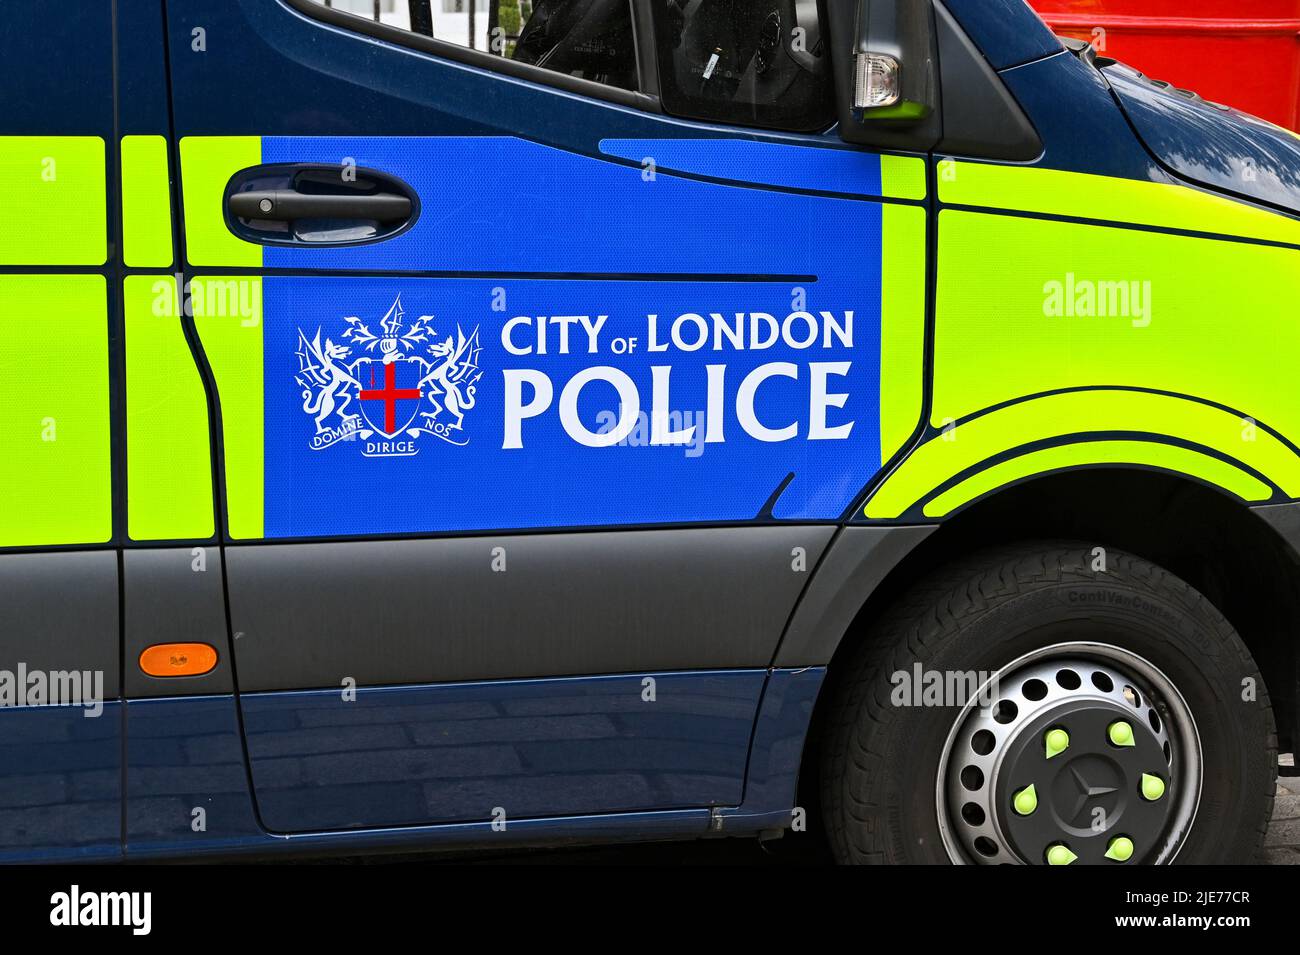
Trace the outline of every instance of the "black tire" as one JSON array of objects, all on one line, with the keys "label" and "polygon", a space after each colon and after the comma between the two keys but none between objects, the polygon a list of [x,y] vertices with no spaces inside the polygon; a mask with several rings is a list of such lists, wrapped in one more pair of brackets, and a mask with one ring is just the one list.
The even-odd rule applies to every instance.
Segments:
[{"label": "black tire", "polygon": [[[1277,737],[1271,705],[1255,662],[1227,619],[1196,590],[1169,572],[1129,554],[1108,548],[1105,573],[1093,571],[1094,545],[1075,542],[1033,542],[984,551],[938,571],[912,589],[865,634],[834,683],[823,742],[821,792],[830,849],[840,863],[951,863],[939,826],[936,793],[941,753],[961,709],[957,706],[898,706],[891,704],[891,674],[921,665],[931,671],[995,671],[1030,652],[1058,643],[1062,627],[1137,654],[1161,670],[1180,691],[1197,724],[1204,766],[1200,801],[1195,820],[1175,859],[1177,863],[1248,863],[1257,858],[1271,814],[1276,782]],[[1247,679],[1257,688],[1253,703],[1242,699]],[[1091,599],[1071,601],[1071,595],[1086,592]]]}]

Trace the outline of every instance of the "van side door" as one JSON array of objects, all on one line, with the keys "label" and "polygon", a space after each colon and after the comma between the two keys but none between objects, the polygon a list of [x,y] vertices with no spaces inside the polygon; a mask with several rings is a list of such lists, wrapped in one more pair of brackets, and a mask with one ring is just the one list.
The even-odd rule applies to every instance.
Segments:
[{"label": "van side door", "polygon": [[186,282],[220,412],[225,556],[239,696],[258,809],[268,829],[284,832],[737,805],[753,722],[780,633],[817,560],[864,487],[913,430],[919,405],[925,257],[925,161],[847,147],[832,134],[831,92],[814,4],[772,0],[752,6],[604,0],[548,0],[486,12],[433,8],[431,36],[419,4],[326,6],[313,0],[191,0],[168,3],[174,113],[181,161]]}]

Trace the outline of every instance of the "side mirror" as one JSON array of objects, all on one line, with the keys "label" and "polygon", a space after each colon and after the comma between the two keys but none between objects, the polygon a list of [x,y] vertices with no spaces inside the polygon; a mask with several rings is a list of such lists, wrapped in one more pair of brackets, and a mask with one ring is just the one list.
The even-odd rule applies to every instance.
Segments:
[{"label": "side mirror", "polygon": [[839,132],[845,141],[902,149],[929,150],[941,135],[938,116],[939,86],[935,21],[931,0],[825,0],[839,113]]}]

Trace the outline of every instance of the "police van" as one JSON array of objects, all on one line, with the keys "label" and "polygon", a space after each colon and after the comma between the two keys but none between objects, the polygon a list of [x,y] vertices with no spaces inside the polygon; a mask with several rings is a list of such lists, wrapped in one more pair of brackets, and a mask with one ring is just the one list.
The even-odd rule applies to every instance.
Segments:
[{"label": "police van", "polygon": [[12,0],[4,6],[0,264],[0,859],[135,860],[807,834],[842,862],[1097,864],[1244,862],[1255,856],[1270,816],[1278,760],[1296,741],[1300,567],[1300,321],[1300,138],[1055,37],[1021,0],[496,0],[489,4],[299,0]]}]

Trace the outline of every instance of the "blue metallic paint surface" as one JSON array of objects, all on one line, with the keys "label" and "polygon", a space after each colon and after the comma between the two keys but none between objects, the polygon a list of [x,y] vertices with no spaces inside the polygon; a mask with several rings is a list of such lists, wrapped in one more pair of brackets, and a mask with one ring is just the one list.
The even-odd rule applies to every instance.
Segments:
[{"label": "blue metallic paint surface", "polygon": [[496,806],[513,818],[702,807],[740,803],[749,740],[765,676],[763,670],[653,674],[655,700],[645,700],[642,675],[358,689],[352,702],[339,690],[245,694],[241,698],[254,785],[261,818],[270,830],[283,832],[490,820]]},{"label": "blue metallic paint surface", "polygon": [[171,128],[168,107],[166,54],[163,18],[163,2],[159,0],[116,0],[119,28],[118,32],[119,92],[117,107],[120,135],[150,134],[166,136]]},{"label": "blue metallic paint surface", "polygon": [[[741,802],[720,808],[724,834],[741,835],[790,823],[805,735],[825,668],[705,674],[654,674],[670,693],[656,704],[640,703],[641,676],[475,685],[478,703],[438,696],[442,690],[457,696],[463,687],[401,688],[427,693],[416,719],[399,725],[380,709],[346,712],[345,706],[300,705],[313,694],[283,694],[299,700],[264,706],[265,741],[297,742],[270,759],[304,768],[366,755],[362,736],[409,725],[440,747],[466,749],[507,745],[546,764],[582,768],[581,784],[543,776],[502,778],[480,794],[495,807],[515,788],[522,806],[546,797],[599,803],[638,790],[652,798],[682,798],[718,787],[739,798],[737,774],[748,765]],[[246,784],[233,696],[132,701],[130,708],[128,858],[164,858],[200,854],[357,853],[395,849],[468,847],[704,835],[708,830],[708,808],[593,813],[539,818],[508,817],[504,832],[483,821],[281,834],[267,832],[256,819]],[[728,743],[724,778],[690,757],[702,718],[706,727],[727,726],[740,699],[731,692],[692,694],[689,709],[674,706],[674,681],[689,678],[696,688],[720,677],[729,684],[766,685],[749,746],[749,724],[714,739],[711,746],[739,740],[738,755]],[[391,795],[392,780],[355,789],[325,811],[378,815],[389,810],[377,804]],[[660,717],[593,705],[618,683],[632,693],[636,707],[669,706]],[[580,705],[562,709],[559,696],[515,697],[522,683],[569,683],[570,700]],[[327,773],[319,780],[338,797],[349,782]],[[191,824],[195,807],[206,808],[206,830],[196,832]],[[572,742],[584,733],[599,746],[585,753]],[[685,776],[667,769],[685,752]],[[471,799],[471,789],[450,789],[456,799]],[[269,702],[277,693],[256,695]]]},{"label": "blue metallic paint surface", "polygon": [[113,122],[112,5],[105,2],[80,2],[60,5],[55,13],[47,0],[7,0],[3,5],[3,31],[0,42],[4,55],[4,82],[3,107],[0,111],[0,135],[97,135],[110,139]]},{"label": "blue metallic paint surface", "polygon": [[[1108,86],[1099,71],[1073,54],[1063,52],[1030,64],[1005,71],[999,75],[1033,122],[1044,144],[1044,155],[1035,165],[1079,173],[1143,180],[1168,181],[1169,177],[1145,149],[1118,108]],[[1079,209],[1078,214],[1086,217],[1087,209]]]},{"label": "blue metallic paint surface", "polygon": [[959,22],[996,70],[1012,67],[1058,52],[1063,45],[1024,0],[941,0]]},{"label": "blue metallic paint surface", "polygon": [[33,860],[54,861],[87,861],[119,858],[121,851],[121,704],[105,703],[99,716],[87,716],[91,711],[80,707],[46,706],[5,707],[0,713],[0,862]]},{"label": "blue metallic paint surface", "polygon": [[133,699],[126,704],[127,735],[126,852],[129,857],[221,852],[264,841],[264,831],[255,816],[238,722],[237,703],[233,696]]},{"label": "blue metallic paint surface", "polygon": [[1161,88],[1127,67],[1116,65],[1102,71],[1147,147],[1176,174],[1210,187],[1300,212],[1300,136],[1252,116],[1183,96],[1170,89]]},{"label": "blue metallic paint surface", "polygon": [[769,825],[783,827],[790,823],[790,810],[796,806],[797,786],[804,754],[804,748],[816,702],[826,675],[825,667],[811,667],[798,670],[773,670],[765,688],[751,746],[743,804],[723,811],[729,818],[729,825],[758,824],[761,818]]}]

